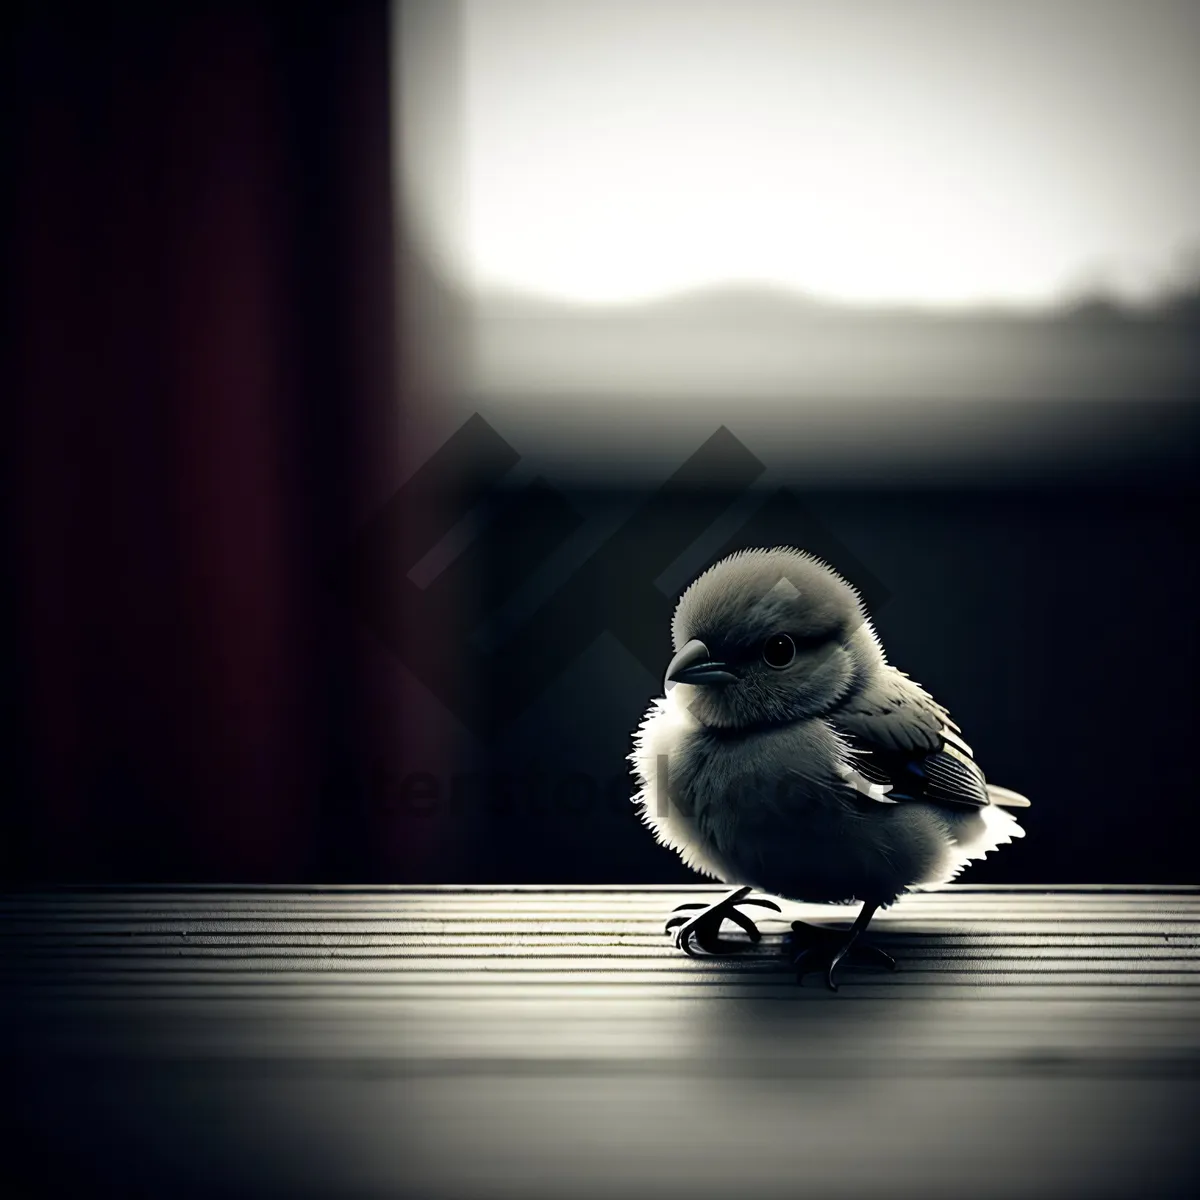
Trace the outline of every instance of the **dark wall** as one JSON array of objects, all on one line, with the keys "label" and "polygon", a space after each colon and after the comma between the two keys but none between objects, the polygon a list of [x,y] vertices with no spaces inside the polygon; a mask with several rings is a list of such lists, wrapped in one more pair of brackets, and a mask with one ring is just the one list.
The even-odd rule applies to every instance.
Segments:
[{"label": "dark wall", "polygon": [[[454,775],[440,774],[413,757],[388,756],[359,783],[385,876],[389,850],[419,837],[444,849],[429,877],[485,882],[670,882],[694,878],[640,826],[629,800],[629,738],[651,696],[661,694],[661,672],[670,655],[668,620],[675,592],[704,563],[739,545],[799,544],[827,556],[866,593],[890,659],[948,705],[991,780],[1028,794],[1034,806],[1020,815],[1029,837],[970,870],[973,881],[1195,881],[1193,838],[1200,832],[1193,778],[1198,652],[1196,625],[1196,491],[1181,479],[1156,483],[1093,479],[1059,487],[762,492],[749,500],[708,490],[683,495],[647,539],[684,558],[658,580],[671,586],[657,603],[629,577],[657,571],[642,560],[647,543],[626,546],[614,577],[605,545],[651,493],[555,489],[582,524],[558,570],[524,577],[536,599],[515,611],[504,580],[511,567],[507,541],[487,520],[463,555],[479,573],[478,608],[464,617],[457,659],[474,661],[474,709],[447,695],[427,703],[462,717]],[[710,512],[730,501],[741,508],[722,545],[685,552],[695,532],[694,508]],[[604,569],[586,579],[596,558]]]}]

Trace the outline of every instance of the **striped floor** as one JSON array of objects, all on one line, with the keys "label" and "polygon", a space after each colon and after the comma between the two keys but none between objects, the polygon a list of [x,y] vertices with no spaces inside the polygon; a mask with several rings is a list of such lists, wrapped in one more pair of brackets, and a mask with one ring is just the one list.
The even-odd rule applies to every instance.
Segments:
[{"label": "striped floor", "polygon": [[720,894],[712,889],[488,888],[155,889],[10,895],[0,899],[10,1136],[26,1150],[47,1190],[141,1172],[149,1194],[468,1197],[713,1196],[1140,1197],[1200,1195],[1200,888],[984,888],[962,886],[906,899],[874,920],[871,939],[901,960],[898,972],[848,968],[834,996],[813,977],[799,988],[778,954],[787,920],[848,921],[855,911],[795,905],[783,917],[753,909],[765,939],[731,959],[694,961],[674,950],[661,925],[675,903]]}]

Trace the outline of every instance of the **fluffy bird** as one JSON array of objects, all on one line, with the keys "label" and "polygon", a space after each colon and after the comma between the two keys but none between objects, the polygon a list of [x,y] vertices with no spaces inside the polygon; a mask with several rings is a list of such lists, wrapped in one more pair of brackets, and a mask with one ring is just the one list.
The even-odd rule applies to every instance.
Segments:
[{"label": "fluffy bird", "polygon": [[987,783],[958,727],[923,688],[889,663],[858,592],[827,563],[794,548],[745,550],[722,560],[699,576],[681,596],[673,617],[674,656],[666,670],[665,696],[653,701],[633,739],[640,815],[661,843],[675,850],[689,867],[737,887],[716,905],[682,905],[666,925],[685,952],[719,953],[734,948],[719,937],[727,919],[759,941],[759,931],[740,905],[780,908],[752,890],[796,901],[862,904],[849,930],[795,923],[789,945],[798,978],[819,969],[833,991],[838,963],[858,960],[896,966],[891,957],[859,940],[875,912],[908,891],[948,882],[969,863],[1024,833],[1008,809],[1029,806],[1025,797]]}]

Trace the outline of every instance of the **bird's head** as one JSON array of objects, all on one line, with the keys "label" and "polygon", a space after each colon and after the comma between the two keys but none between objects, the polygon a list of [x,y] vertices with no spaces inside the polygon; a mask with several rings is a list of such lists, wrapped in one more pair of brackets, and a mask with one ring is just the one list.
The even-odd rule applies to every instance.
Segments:
[{"label": "bird's head", "polygon": [[884,657],[858,593],[828,565],[804,552],[789,548],[745,550],[723,559],[699,576],[684,592],[675,611],[672,628],[675,655],[666,671],[666,688],[686,688],[680,697],[696,719],[709,726],[733,729],[781,723],[826,713],[867,678]]}]

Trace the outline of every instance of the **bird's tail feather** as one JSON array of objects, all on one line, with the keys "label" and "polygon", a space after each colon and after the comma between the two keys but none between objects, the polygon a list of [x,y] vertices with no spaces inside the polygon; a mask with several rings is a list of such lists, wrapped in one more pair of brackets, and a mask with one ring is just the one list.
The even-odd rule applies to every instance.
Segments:
[{"label": "bird's tail feather", "polygon": [[990,802],[1000,807],[1011,808],[1022,808],[1031,806],[1031,802],[1025,797],[1009,789],[990,784],[986,788]]}]

